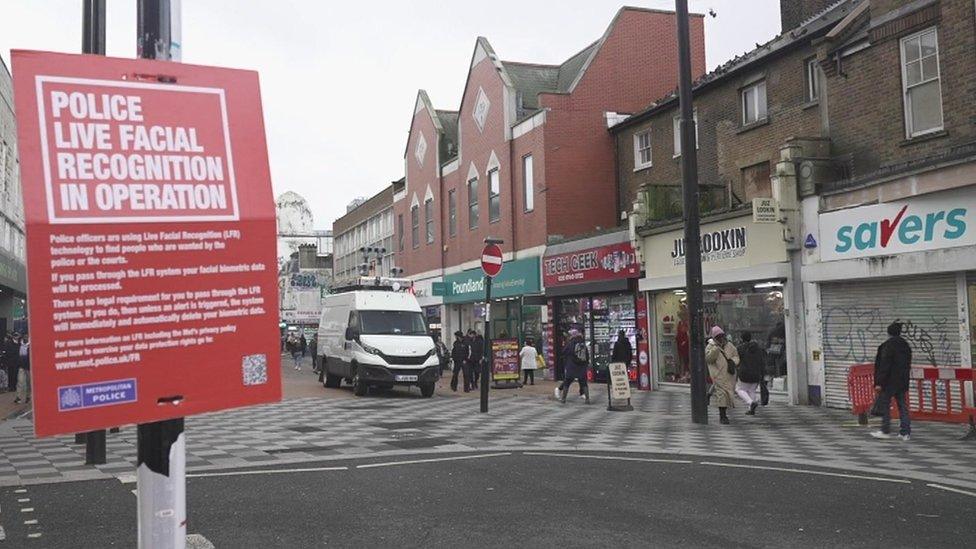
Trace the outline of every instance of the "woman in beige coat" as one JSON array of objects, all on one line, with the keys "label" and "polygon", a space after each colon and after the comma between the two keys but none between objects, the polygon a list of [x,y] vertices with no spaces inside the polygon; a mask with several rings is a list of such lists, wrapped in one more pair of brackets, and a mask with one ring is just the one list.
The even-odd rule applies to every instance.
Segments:
[{"label": "woman in beige coat", "polygon": [[727,414],[727,407],[734,407],[734,394],[736,379],[736,369],[740,360],[737,350],[729,341],[723,330],[715,325],[711,330],[709,339],[705,351],[705,359],[712,382],[714,391],[710,402],[719,408],[720,424],[730,424]]}]

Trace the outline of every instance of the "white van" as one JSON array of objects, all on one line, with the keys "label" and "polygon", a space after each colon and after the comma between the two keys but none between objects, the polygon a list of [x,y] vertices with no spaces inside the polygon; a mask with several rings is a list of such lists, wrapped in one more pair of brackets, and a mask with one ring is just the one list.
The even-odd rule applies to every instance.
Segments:
[{"label": "white van", "polygon": [[326,296],[319,326],[317,352],[322,369],[322,379],[326,387],[339,387],[343,379],[352,384],[356,396],[364,396],[370,387],[390,388],[396,385],[417,385],[424,397],[431,397],[440,372],[438,356],[416,297],[411,293],[368,287]]}]

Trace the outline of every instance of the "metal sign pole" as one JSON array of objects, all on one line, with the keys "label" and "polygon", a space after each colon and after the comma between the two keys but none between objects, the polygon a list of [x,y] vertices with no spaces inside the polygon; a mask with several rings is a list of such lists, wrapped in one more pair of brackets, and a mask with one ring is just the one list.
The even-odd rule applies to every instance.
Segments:
[{"label": "metal sign pole", "polygon": [[[138,454],[137,467],[138,547],[142,549],[184,549],[186,545],[186,498],[184,417],[139,425],[137,439]],[[179,61],[179,46],[173,51],[171,30],[180,28],[179,3],[168,0],[139,0],[137,19],[137,48],[139,57],[168,61]]]},{"label": "metal sign pole", "polygon": [[491,350],[491,320],[490,316],[492,277],[485,275],[486,307],[485,312],[486,316],[485,323],[485,346],[481,369],[480,392],[480,413],[488,413],[488,404],[490,365],[492,355]]},{"label": "metal sign pole", "polygon": [[687,304],[689,313],[690,362],[691,368],[691,397],[692,419],[694,423],[707,424],[706,374],[705,376],[702,276],[700,245],[700,232],[699,191],[695,129],[693,106],[688,11],[687,0],[676,0],[677,33],[679,52],[679,98],[681,114],[681,165],[683,196]]}]

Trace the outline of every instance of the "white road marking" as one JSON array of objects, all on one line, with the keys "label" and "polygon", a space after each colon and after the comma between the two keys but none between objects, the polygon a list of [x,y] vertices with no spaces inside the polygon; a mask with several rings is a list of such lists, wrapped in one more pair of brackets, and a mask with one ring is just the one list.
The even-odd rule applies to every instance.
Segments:
[{"label": "white road marking", "polygon": [[26,537],[34,539],[39,538],[42,536],[42,533],[31,533]]},{"label": "white road marking", "polygon": [[826,476],[884,482],[910,484],[911,480],[848,474],[790,468],[727,463],[711,462],[702,461],[700,465],[764,470],[766,470]]},{"label": "white road marking", "polygon": [[391,462],[375,463],[365,464],[356,466],[357,469],[361,469],[382,467],[415,464],[442,462],[448,461],[476,459],[485,458],[507,456],[512,454],[509,451],[504,453],[498,453],[438,458],[411,460]]},{"label": "white road marking", "polygon": [[18,493],[27,493],[27,490],[25,489],[18,489],[13,492],[20,494]]},{"label": "white road marking", "polygon": [[16,501],[18,501],[18,503],[25,503],[30,502],[30,498],[20,498]]},{"label": "white road marking", "polygon": [[524,452],[524,455],[541,456],[566,457],[573,458],[594,459],[609,460],[632,461],[658,463],[687,464],[693,464],[694,462],[690,460],[662,459],[654,458],[644,458],[620,456],[597,455],[585,454],[559,453],[553,452]]},{"label": "white road marking", "polygon": [[186,478],[220,477],[229,476],[254,475],[291,473],[304,472],[335,471],[346,470],[350,468],[342,465],[333,467],[300,468],[290,469],[282,469],[262,470],[227,472],[186,474]]},{"label": "white road marking", "polygon": [[973,492],[947,486],[932,483],[928,483],[927,486],[934,488],[969,496],[976,497],[976,492]]},{"label": "white road marking", "polygon": [[34,525],[38,524],[38,520],[36,519],[25,520],[24,523],[26,525]]},{"label": "white road marking", "polygon": [[136,489],[132,489],[131,492],[134,496],[138,496],[138,490]]},{"label": "white road marking", "polygon": [[20,512],[23,513],[29,513],[34,511],[34,508],[32,507],[27,507],[29,508],[24,508],[20,509]]},{"label": "white road marking", "polygon": [[6,534],[4,529],[1,525],[0,528],[0,541],[4,541],[6,538]]}]

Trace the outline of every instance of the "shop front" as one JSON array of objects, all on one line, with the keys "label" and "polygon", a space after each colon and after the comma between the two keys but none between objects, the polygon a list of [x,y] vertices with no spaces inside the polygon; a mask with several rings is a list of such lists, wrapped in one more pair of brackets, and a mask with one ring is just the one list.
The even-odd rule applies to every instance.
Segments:
[{"label": "shop front", "polygon": [[544,311],[534,297],[542,293],[538,256],[505,262],[501,273],[493,280],[491,307],[486,307],[484,274],[480,268],[472,269],[444,276],[444,306],[442,324],[450,327],[452,331],[459,330],[466,332],[473,328],[484,335],[486,322],[491,322],[492,336],[499,339],[517,339],[520,343],[528,336],[538,341],[542,340]]},{"label": "shop front", "polygon": [[903,324],[903,336],[913,348],[913,365],[946,368],[972,367],[976,298],[976,187],[965,188],[918,196],[903,200],[821,213],[819,217],[819,245],[803,268],[804,280],[815,284],[820,301],[819,320],[823,329],[808,346],[822,352],[822,371],[825,405],[833,407],[848,408],[847,376],[850,365],[874,362],[877,347],[887,338],[886,327],[897,320]]},{"label": "shop front", "polygon": [[[712,326],[720,326],[738,346],[746,332],[768,353],[766,371],[772,392],[786,394],[795,402],[797,389],[793,379],[797,364],[789,358],[796,343],[791,319],[788,314],[792,283],[789,256],[781,225],[777,223],[756,223],[751,216],[731,218],[701,225],[701,249],[703,280],[704,328],[706,334]],[[685,247],[682,228],[650,235],[643,240],[646,277],[640,280],[639,289],[647,293],[651,338],[651,372],[656,385],[686,387],[690,380],[690,337],[685,282]]]},{"label": "shop front", "polygon": [[[634,358],[628,366],[628,372],[632,381],[638,380],[639,345],[647,340],[642,334],[647,328],[638,324],[636,282],[640,275],[640,267],[626,231],[609,234],[549,246],[542,263],[543,279],[551,312],[555,350],[565,346],[570,331],[576,330],[581,333],[590,349],[592,378],[598,382],[606,382],[613,348],[622,330],[630,343]],[[554,363],[556,379],[562,379],[565,366],[561,356]]]},{"label": "shop front", "polygon": [[439,295],[435,295],[434,286],[441,284],[442,278],[440,276],[417,279],[413,281],[412,290],[420,305],[428,327],[432,335],[442,335],[443,327],[443,297]]}]

